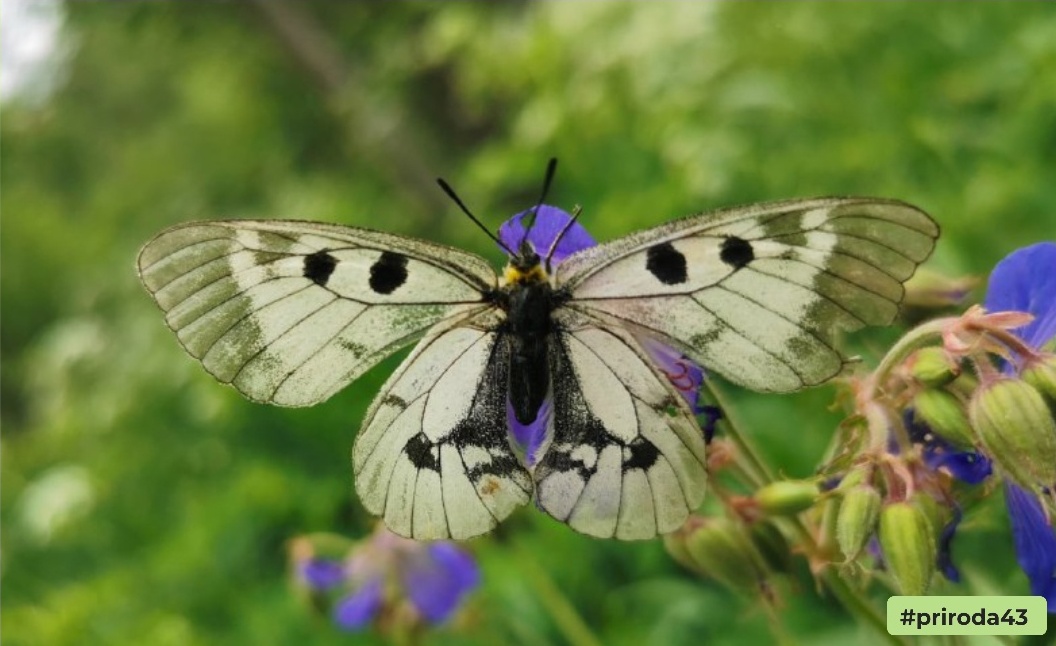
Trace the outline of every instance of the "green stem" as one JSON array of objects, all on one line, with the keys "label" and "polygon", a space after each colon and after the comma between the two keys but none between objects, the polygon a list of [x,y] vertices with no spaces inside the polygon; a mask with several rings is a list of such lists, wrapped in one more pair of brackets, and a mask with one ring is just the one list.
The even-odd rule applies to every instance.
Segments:
[{"label": "green stem", "polygon": [[828,568],[821,578],[828,589],[850,613],[864,620],[875,629],[876,633],[893,645],[901,645],[907,643],[902,637],[888,634],[886,617],[878,611],[869,600],[847,584],[834,569]]},{"label": "green stem", "polygon": [[769,468],[761,458],[745,434],[740,430],[741,424],[734,412],[734,409],[712,380],[705,380],[703,385],[707,388],[713,402],[722,412],[726,435],[734,444],[738,451],[739,462],[746,475],[751,479],[750,484],[757,487],[773,482],[775,478]]},{"label": "green stem", "polygon": [[930,343],[934,337],[941,336],[943,331],[953,319],[947,318],[942,318],[927,322],[918,326],[905,335],[888,351],[872,374],[869,381],[870,392],[866,395],[875,396],[875,389],[883,383],[889,373],[910,355],[914,351]]},{"label": "green stem", "polygon": [[601,642],[560,589],[548,575],[544,568],[540,567],[536,561],[522,549],[518,551],[518,560],[521,566],[520,571],[536,592],[536,597],[553,620],[558,629],[572,646],[603,646]]}]

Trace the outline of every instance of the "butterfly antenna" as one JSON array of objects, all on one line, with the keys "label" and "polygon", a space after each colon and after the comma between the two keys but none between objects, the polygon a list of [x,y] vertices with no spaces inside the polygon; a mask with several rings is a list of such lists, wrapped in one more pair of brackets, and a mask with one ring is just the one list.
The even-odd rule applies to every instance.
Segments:
[{"label": "butterfly antenna", "polygon": [[560,241],[576,221],[582,212],[582,206],[576,205],[572,210],[571,217],[569,220],[559,232],[550,246],[545,257],[544,264],[548,274],[551,270],[551,259]]},{"label": "butterfly antenna", "polygon": [[538,210],[542,205],[549,191],[554,176],[556,171],[557,159],[552,157],[548,162],[544,178],[543,187],[539,199],[528,215],[528,221],[525,227],[525,240],[527,240],[528,236],[535,224]]},{"label": "butterfly antenna", "polygon": [[458,206],[488,237],[496,243],[512,257],[516,254],[494,234],[475,216],[471,212],[446,181],[441,178],[437,178],[437,182],[442,189]]}]

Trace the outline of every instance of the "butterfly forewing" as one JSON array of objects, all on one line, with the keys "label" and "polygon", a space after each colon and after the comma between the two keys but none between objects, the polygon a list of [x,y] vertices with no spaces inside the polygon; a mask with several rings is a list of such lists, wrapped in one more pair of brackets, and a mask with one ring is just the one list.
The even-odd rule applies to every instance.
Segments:
[{"label": "butterfly forewing", "polygon": [[232,221],[182,224],[162,232],[143,248],[138,260],[140,276],[187,351],[221,382],[231,384],[252,400],[300,407],[324,400],[387,355],[414,340],[439,321],[491,307],[483,295],[497,283],[494,272],[484,259],[463,251],[390,234],[319,223],[284,221]]},{"label": "butterfly forewing", "polygon": [[555,282],[571,294],[570,307],[589,313],[604,313],[634,330],[656,337],[735,382],[760,391],[787,392],[820,383],[840,373],[845,361],[833,344],[834,330],[891,323],[904,293],[902,284],[932,251],[939,227],[923,212],[903,202],[865,198],[824,198],[773,203],[721,211],[683,219],[579,252],[557,268]]}]

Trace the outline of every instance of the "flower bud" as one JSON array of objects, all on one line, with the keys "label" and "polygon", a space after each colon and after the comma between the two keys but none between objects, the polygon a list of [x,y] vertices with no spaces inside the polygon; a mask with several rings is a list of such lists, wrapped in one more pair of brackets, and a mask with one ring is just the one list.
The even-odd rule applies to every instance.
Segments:
[{"label": "flower bud", "polygon": [[672,559],[687,569],[695,572],[699,574],[703,574],[690,555],[686,547],[686,539],[691,529],[697,526],[705,520],[696,516],[691,516],[682,527],[673,532],[663,535],[662,540],[666,550]]},{"label": "flower bud", "polygon": [[825,555],[826,559],[833,560],[833,555],[838,554],[837,523],[841,500],[839,496],[832,495],[825,498],[821,504],[815,508],[818,527],[817,543],[819,555]]},{"label": "flower bud", "polygon": [[1056,357],[1048,357],[1039,361],[1031,361],[1021,374],[1021,378],[1040,392],[1050,406],[1056,406]]},{"label": "flower bud", "polygon": [[954,380],[961,372],[960,367],[951,361],[945,350],[939,347],[926,347],[916,352],[909,361],[909,369],[911,376],[924,385],[935,388],[943,386]]},{"label": "flower bud", "polygon": [[845,492],[861,484],[867,484],[874,471],[873,465],[859,465],[849,469],[840,481],[835,490],[841,492]]},{"label": "flower bud", "polygon": [[913,406],[918,417],[928,425],[935,433],[958,449],[967,449],[974,446],[975,440],[964,406],[955,396],[943,390],[931,389],[924,390],[917,394],[913,401]]},{"label": "flower bud", "polygon": [[961,306],[977,282],[975,278],[950,277],[925,269],[921,269],[907,282],[904,300],[904,306],[912,310],[923,310],[923,315],[932,310],[942,309]]},{"label": "flower bud", "polygon": [[836,533],[838,544],[847,561],[851,561],[857,557],[876,528],[882,501],[880,493],[871,485],[860,484],[846,491],[843,497],[836,520]]},{"label": "flower bud", "polygon": [[940,503],[937,499],[930,495],[921,494],[915,496],[911,501],[925,516],[928,520],[933,532],[933,536],[937,536],[941,534],[942,530],[950,520],[951,514],[950,508]]},{"label": "flower bud", "polygon": [[969,418],[990,457],[1021,486],[1035,491],[1040,485],[1056,482],[1056,424],[1049,409],[1041,395],[1036,389],[1024,381],[1012,379],[1003,379],[980,386],[969,404]]},{"label": "flower bud", "polygon": [[799,481],[788,480],[771,483],[760,488],[755,494],[754,499],[760,509],[770,515],[777,516],[788,516],[797,514],[810,508],[818,499],[820,493],[816,482],[799,480]]},{"label": "flower bud", "polygon": [[759,591],[761,583],[766,575],[763,558],[741,525],[733,520],[725,518],[710,518],[696,527],[689,529],[686,539],[686,549],[692,561],[701,572],[732,589],[742,591]]},{"label": "flower bud", "polygon": [[923,595],[928,588],[935,568],[936,546],[935,534],[931,523],[925,513],[917,506],[909,502],[900,502],[886,506],[881,510],[879,524],[879,540],[885,562],[903,595]]}]

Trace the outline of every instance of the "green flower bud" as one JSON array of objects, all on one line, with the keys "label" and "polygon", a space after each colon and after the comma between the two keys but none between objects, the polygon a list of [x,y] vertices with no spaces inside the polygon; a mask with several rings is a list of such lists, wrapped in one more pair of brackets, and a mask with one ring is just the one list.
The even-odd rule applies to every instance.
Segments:
[{"label": "green flower bud", "polygon": [[686,539],[686,549],[692,560],[702,573],[734,590],[756,592],[766,575],[763,558],[749,537],[743,526],[732,520],[725,518],[709,518],[703,523],[689,530]]},{"label": "green flower bud", "polygon": [[859,465],[848,470],[837,486],[835,490],[839,492],[844,492],[854,488],[861,484],[868,484],[867,477],[871,476],[874,470],[873,465]]},{"label": "green flower bud", "polygon": [[937,499],[930,495],[922,494],[914,496],[911,502],[914,505],[923,513],[928,520],[934,536],[939,536],[946,525],[952,517],[952,513],[948,507],[940,503]]},{"label": "green flower bud", "polygon": [[695,516],[691,516],[682,527],[673,532],[663,535],[662,540],[666,550],[672,559],[687,569],[695,572],[699,574],[703,574],[700,569],[693,560],[686,548],[686,539],[691,528],[703,522],[702,518]]},{"label": "green flower bud", "polygon": [[838,551],[837,528],[838,516],[841,501],[839,496],[831,495],[824,499],[818,510],[818,536],[817,541],[818,553],[833,561]]},{"label": "green flower bud", "polygon": [[794,515],[811,508],[818,499],[820,493],[816,481],[796,481],[790,480],[774,482],[760,488],[755,494],[754,499],[760,509],[770,515],[779,516]]},{"label": "green flower bud", "polygon": [[1056,482],[1056,424],[1049,409],[1041,395],[1036,389],[1024,381],[1013,379],[1003,379],[981,386],[969,403],[969,418],[990,458],[1020,485],[1030,490],[1036,490],[1039,485]]},{"label": "green flower bud", "polygon": [[885,562],[903,595],[923,595],[929,586],[935,568],[936,540],[932,525],[925,513],[917,506],[908,502],[898,502],[885,507],[880,511],[879,530],[879,540]]},{"label": "green flower bud", "polygon": [[909,369],[911,376],[924,385],[935,388],[943,386],[954,380],[961,372],[960,367],[952,362],[946,352],[941,347],[927,347],[917,351],[909,361]]},{"label": "green flower bud", "polygon": [[913,400],[913,406],[918,417],[926,423],[933,431],[958,449],[967,449],[974,446],[975,440],[964,406],[955,396],[943,390],[930,389],[919,392]]},{"label": "green flower bud", "polygon": [[1021,372],[1021,378],[1040,392],[1051,406],[1056,406],[1056,357],[1049,357],[1039,361],[1033,361]]},{"label": "green flower bud", "polygon": [[869,537],[875,532],[880,511],[882,499],[880,494],[872,485],[860,484],[845,492],[836,520],[836,533],[838,544],[847,561],[855,560],[867,542]]}]

